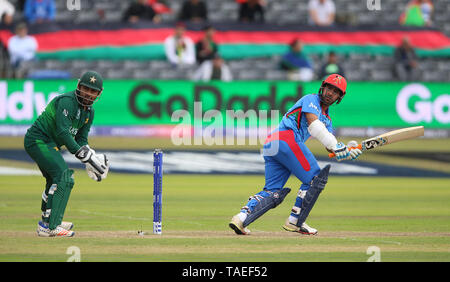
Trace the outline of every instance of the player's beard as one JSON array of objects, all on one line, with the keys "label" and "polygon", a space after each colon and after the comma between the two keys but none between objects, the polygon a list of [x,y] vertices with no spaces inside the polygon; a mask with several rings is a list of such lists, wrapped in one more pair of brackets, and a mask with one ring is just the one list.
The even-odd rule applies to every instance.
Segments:
[{"label": "player's beard", "polygon": [[326,106],[330,106],[337,100],[334,100],[328,96],[324,95],[326,96],[323,95],[322,103],[323,102]]},{"label": "player's beard", "polygon": [[81,106],[88,107],[92,106],[92,105],[100,95],[100,93],[97,95],[96,96],[85,93],[87,92],[81,91],[78,87],[76,90],[76,97],[78,102]]},{"label": "player's beard", "polygon": [[322,94],[320,96],[320,100],[322,104],[326,106],[330,106],[337,101],[337,99],[335,100],[329,96],[327,95],[322,92]]}]

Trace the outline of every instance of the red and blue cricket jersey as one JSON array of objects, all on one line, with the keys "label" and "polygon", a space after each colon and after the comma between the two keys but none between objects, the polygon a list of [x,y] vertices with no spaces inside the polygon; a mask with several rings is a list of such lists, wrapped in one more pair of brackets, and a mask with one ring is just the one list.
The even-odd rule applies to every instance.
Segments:
[{"label": "red and blue cricket jersey", "polygon": [[[302,183],[299,190],[308,190],[313,177],[319,174],[320,168],[314,156],[305,144],[310,135],[308,131],[308,123],[304,113],[312,113],[316,115],[320,121],[324,123],[327,129],[333,134],[332,123],[327,111],[323,111],[320,102],[320,97],[316,94],[311,94],[305,96],[298,100],[295,104],[283,117],[277,129],[272,132],[265,141],[263,152],[265,163],[265,185],[263,190],[256,195],[263,197],[268,197],[270,192],[276,192],[283,188],[291,174],[294,174]],[[251,198],[241,212],[252,212],[254,208],[258,205],[258,200]],[[297,196],[294,206],[298,207],[302,207],[302,198]],[[298,217],[298,215],[291,211],[291,216]]]},{"label": "red and blue cricket jersey", "polygon": [[[319,94],[311,94],[303,97],[296,102],[283,117],[277,129],[268,137],[264,146],[265,173],[266,179],[265,189],[282,189],[292,173],[303,183],[301,189],[307,189],[309,184],[314,176],[320,171],[317,161],[311,152],[304,143],[311,137],[308,131],[308,123],[304,113],[312,113],[316,115],[321,122],[323,122],[328,130],[333,134],[332,123],[327,111],[323,111],[320,102]],[[266,154],[272,148],[276,148],[273,152]],[[277,142],[275,147],[273,142]]]},{"label": "red and blue cricket jersey", "polygon": [[320,104],[320,100],[319,95],[315,94],[311,94],[303,97],[296,102],[283,117],[281,121],[277,130],[279,131],[288,130],[293,130],[297,140],[304,143],[311,136],[308,131],[308,124],[304,113],[310,113],[315,114],[318,118],[326,127],[333,134],[332,123],[331,119],[328,114],[328,108],[326,112],[322,110]]}]

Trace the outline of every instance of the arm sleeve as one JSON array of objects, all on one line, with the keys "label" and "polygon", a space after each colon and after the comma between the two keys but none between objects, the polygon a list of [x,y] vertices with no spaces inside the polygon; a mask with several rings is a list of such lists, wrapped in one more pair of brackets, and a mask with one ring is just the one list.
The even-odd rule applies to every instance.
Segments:
[{"label": "arm sleeve", "polygon": [[83,125],[80,129],[75,137],[75,141],[77,142],[80,147],[86,145],[88,145],[88,137],[91,126],[93,122],[94,116],[94,110],[95,109],[91,108],[89,119],[86,124]]},{"label": "arm sleeve", "polygon": [[330,121],[329,125],[326,126],[327,130],[332,134],[334,135],[335,133],[331,122]]},{"label": "arm sleeve", "polygon": [[321,142],[327,149],[332,150],[336,147],[337,141],[335,137],[331,132],[327,131],[327,129],[323,123],[320,120],[316,119],[309,125],[308,130],[311,136],[312,136]]},{"label": "arm sleeve", "polygon": [[320,109],[319,111],[320,106],[314,98],[314,95],[308,95],[306,96],[305,96],[301,106],[302,108],[302,112],[315,114],[318,118],[320,115]]},{"label": "arm sleeve", "polygon": [[62,141],[63,145],[65,145],[68,150],[73,154],[80,149],[80,147],[71,135],[69,130],[72,124],[72,119],[74,115],[75,111],[73,103],[70,99],[61,99],[59,103],[56,106],[55,120],[56,124],[55,133],[56,137]]}]

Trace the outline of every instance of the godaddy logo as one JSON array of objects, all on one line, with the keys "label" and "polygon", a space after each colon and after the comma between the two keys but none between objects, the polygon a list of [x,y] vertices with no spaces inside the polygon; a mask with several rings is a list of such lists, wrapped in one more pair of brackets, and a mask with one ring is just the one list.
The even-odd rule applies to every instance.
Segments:
[{"label": "godaddy logo", "polygon": [[441,94],[432,101],[432,94],[428,88],[425,85],[413,83],[415,84],[410,84],[402,88],[399,93],[396,100],[396,108],[399,115],[403,120],[409,123],[418,123],[422,122],[431,123],[434,119],[443,124],[450,124],[450,94]]},{"label": "godaddy logo", "polygon": [[23,91],[15,91],[8,95],[8,86],[7,82],[0,82],[0,121],[10,119],[14,121],[31,121],[35,116],[40,114],[51,100],[60,93],[55,92],[51,92],[46,99],[44,93],[34,91],[34,83],[30,81],[26,81],[23,85]]}]

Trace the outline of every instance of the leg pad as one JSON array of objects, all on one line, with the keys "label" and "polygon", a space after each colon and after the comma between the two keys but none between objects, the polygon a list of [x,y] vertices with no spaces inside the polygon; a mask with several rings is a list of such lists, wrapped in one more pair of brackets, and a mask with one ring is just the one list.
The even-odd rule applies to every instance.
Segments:
[{"label": "leg pad", "polygon": [[54,229],[61,224],[71,191],[74,185],[73,170],[67,169],[62,174],[59,181],[57,181],[52,197],[51,202],[51,207],[50,204],[50,198],[48,201],[48,209],[51,209],[50,213],[49,226],[50,229]]},{"label": "leg pad", "polygon": [[259,195],[255,198],[259,201],[258,202],[251,212],[248,215],[243,224],[244,227],[248,226],[251,223],[271,209],[274,208],[280,204],[291,190],[290,188],[282,188],[284,189],[279,189],[274,192],[272,191],[265,190],[269,195],[265,197]]},{"label": "leg pad", "polygon": [[313,207],[320,194],[323,190],[328,180],[329,171],[330,169],[330,165],[327,165],[321,170],[317,176],[315,176],[311,182],[310,188],[307,191],[302,201],[302,205],[299,217],[297,222],[297,226],[300,227],[305,221]]}]

